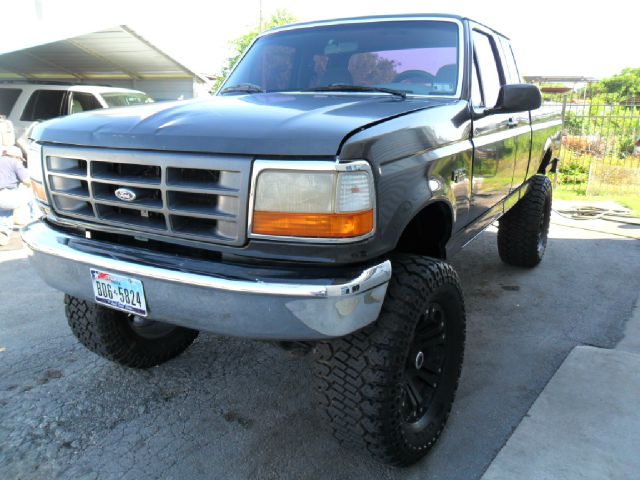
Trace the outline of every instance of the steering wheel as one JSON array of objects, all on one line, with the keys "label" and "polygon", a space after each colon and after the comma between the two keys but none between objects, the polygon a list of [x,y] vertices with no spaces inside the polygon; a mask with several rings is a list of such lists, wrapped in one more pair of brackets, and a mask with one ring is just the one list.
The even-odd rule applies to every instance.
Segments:
[{"label": "steering wheel", "polygon": [[432,83],[436,80],[435,76],[425,71],[419,70],[406,70],[406,71],[399,73],[393,80],[394,83]]}]

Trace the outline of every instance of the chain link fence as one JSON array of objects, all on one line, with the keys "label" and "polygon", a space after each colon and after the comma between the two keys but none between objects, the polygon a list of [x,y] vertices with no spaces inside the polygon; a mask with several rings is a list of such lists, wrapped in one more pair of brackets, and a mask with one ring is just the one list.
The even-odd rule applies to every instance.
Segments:
[{"label": "chain link fence", "polygon": [[563,130],[560,160],[555,180],[557,188],[574,191],[583,195],[636,194],[640,196],[640,98],[621,101],[601,95],[595,96],[575,94],[558,96],[546,102],[562,104],[563,120]]}]

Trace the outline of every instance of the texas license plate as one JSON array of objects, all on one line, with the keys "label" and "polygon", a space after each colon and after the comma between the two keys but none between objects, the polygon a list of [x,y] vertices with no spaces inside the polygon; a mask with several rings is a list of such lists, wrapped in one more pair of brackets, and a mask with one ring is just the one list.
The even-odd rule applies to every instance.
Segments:
[{"label": "texas license plate", "polygon": [[100,304],[140,316],[147,316],[146,302],[142,282],[136,279],[93,269],[90,269],[95,297],[95,301]]}]

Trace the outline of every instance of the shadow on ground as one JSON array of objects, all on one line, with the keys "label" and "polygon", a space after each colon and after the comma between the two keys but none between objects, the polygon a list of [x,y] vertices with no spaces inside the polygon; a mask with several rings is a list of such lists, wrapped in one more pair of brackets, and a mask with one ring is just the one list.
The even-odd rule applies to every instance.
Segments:
[{"label": "shadow on ground", "polygon": [[405,471],[384,467],[338,446],[324,429],[320,417],[313,411],[309,357],[289,354],[266,342],[221,338],[203,333],[186,353],[165,365],[145,371],[129,370],[100,359],[79,346],[66,327],[60,294],[42,284],[24,258],[0,261],[1,300],[4,311],[0,323],[0,470],[5,478],[45,479],[54,478],[306,478],[384,478],[478,479],[571,349],[578,343],[612,347],[620,337],[640,287],[637,269],[640,259],[639,242],[554,226],[547,256],[537,269],[526,271],[505,266],[498,261],[494,232],[487,232],[453,260],[463,282],[468,314],[468,341],[462,380],[449,425],[429,458]]}]

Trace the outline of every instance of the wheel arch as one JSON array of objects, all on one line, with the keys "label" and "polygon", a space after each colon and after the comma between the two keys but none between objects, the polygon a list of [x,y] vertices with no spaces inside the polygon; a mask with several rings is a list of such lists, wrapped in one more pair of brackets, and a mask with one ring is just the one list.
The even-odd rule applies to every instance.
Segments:
[{"label": "wheel arch", "polygon": [[538,163],[538,167],[535,173],[542,174],[546,174],[547,169],[551,163],[553,154],[552,148],[550,144],[545,145],[545,149],[543,154],[541,158]]},{"label": "wheel arch", "polygon": [[447,199],[438,198],[430,201],[419,210],[407,223],[399,237],[395,250],[399,252],[427,256],[446,260],[446,246],[452,234],[454,217],[451,205]]}]

